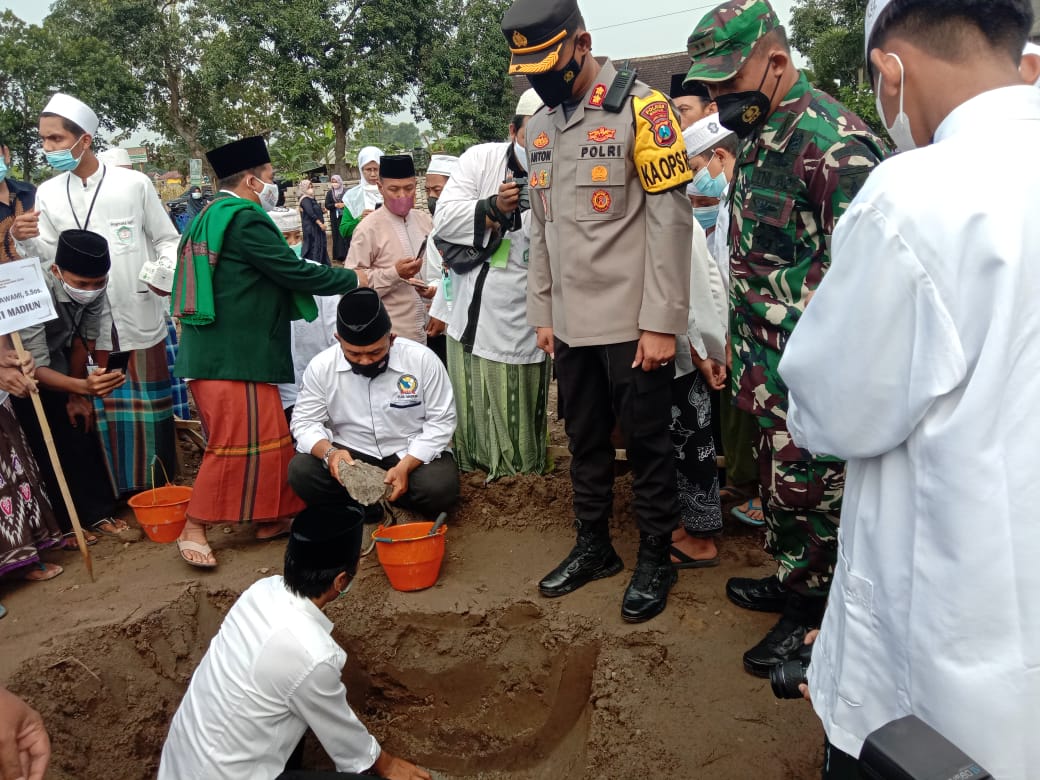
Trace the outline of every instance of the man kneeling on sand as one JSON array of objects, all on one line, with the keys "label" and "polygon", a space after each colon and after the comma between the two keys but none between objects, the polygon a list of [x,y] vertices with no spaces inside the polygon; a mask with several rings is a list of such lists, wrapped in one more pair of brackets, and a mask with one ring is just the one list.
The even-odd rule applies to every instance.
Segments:
[{"label": "man kneeling on sand", "polygon": [[[331,636],[333,624],[321,611],[329,603],[348,592],[357,574],[363,517],[358,508],[308,508],[295,517],[285,555],[284,576],[267,577],[250,586],[231,608],[201,662],[176,713],[162,753],[158,780],[273,780],[281,776],[288,760],[307,729],[311,728],[340,773],[356,773],[368,770],[388,780],[431,780],[429,773],[383,750],[349,706],[341,674],[347,655]],[[312,776],[354,778],[355,774],[317,773]],[[309,772],[291,772],[284,778],[306,778]]]}]

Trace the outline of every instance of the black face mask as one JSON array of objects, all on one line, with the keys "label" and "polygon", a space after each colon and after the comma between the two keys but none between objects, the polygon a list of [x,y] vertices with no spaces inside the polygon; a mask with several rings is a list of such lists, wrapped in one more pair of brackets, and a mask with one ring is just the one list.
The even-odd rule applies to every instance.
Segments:
[{"label": "black face mask", "polygon": [[439,198],[431,196],[427,196],[427,204],[431,217],[434,216],[437,202]]},{"label": "black face mask", "polygon": [[554,108],[573,97],[574,85],[584,65],[584,60],[579,64],[573,56],[568,65],[561,70],[554,70],[541,74],[527,76],[531,86],[548,108]]},{"label": "black face mask", "polygon": [[[769,67],[768,63],[758,89],[754,90],[718,95],[715,99],[719,114],[719,121],[722,126],[733,132],[741,139],[746,138],[763,125],[768,119],[772,96],[766,96],[761,90],[767,76]],[[779,75],[773,91],[774,97],[779,85]]]},{"label": "black face mask", "polygon": [[365,365],[351,361],[347,359],[348,364],[350,365],[352,372],[366,378],[373,379],[379,376],[387,370],[389,359],[389,352],[384,358],[377,362]]}]

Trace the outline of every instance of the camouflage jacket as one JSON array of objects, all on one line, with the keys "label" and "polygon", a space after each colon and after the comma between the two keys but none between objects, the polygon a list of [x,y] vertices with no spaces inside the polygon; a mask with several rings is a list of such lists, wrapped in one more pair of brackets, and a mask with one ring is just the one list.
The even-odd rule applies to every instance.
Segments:
[{"label": "camouflage jacket", "polygon": [[733,354],[732,379],[737,406],[757,416],[764,427],[783,427],[787,409],[787,390],[777,368],[785,345],[805,307],[807,294],[816,289],[830,264],[830,238],[837,222],[884,153],[884,145],[858,117],[828,95],[812,87],[803,74],[757,136],[752,136],[741,150],[730,199],[731,217],[731,338]]}]

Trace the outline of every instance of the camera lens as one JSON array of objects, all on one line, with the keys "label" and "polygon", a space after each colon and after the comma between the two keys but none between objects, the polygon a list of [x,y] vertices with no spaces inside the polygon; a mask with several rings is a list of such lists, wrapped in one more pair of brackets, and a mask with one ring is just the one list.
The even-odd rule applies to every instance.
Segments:
[{"label": "camera lens", "polygon": [[795,659],[774,666],[770,671],[770,682],[774,695],[780,699],[796,699],[803,698],[798,686],[807,682],[807,670],[808,666],[802,659]]}]

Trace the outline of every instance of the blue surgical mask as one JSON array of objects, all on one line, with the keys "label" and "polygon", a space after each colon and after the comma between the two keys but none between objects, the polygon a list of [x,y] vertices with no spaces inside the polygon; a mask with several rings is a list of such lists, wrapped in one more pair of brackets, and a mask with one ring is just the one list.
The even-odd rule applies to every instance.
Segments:
[{"label": "blue surgical mask", "polygon": [[[48,164],[53,168],[61,172],[76,170],[85,151],[78,157],[73,157],[71,147],[68,149],[61,150],[50,152],[45,152],[45,157]],[[83,137],[82,135],[72,146],[74,147]]]},{"label": "blue surgical mask", "polygon": [[693,180],[693,185],[699,195],[704,197],[721,198],[723,193],[726,189],[727,183],[724,172],[720,172],[717,176],[712,177],[706,164],[696,175]]},{"label": "blue surgical mask", "polygon": [[703,207],[693,207],[693,215],[703,229],[707,230],[715,227],[719,211],[719,205]]},{"label": "blue surgical mask", "polygon": [[0,180],[5,179],[8,173],[8,167],[6,163],[2,157],[0,157]]}]

